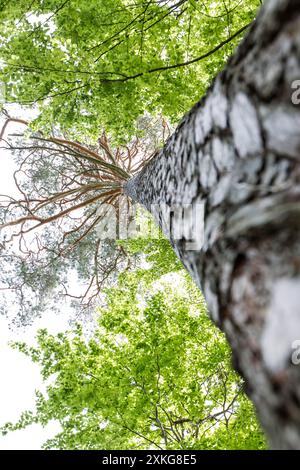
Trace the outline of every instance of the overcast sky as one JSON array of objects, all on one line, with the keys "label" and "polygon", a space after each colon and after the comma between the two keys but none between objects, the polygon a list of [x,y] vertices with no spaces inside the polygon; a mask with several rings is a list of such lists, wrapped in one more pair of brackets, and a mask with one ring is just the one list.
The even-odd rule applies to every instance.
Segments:
[{"label": "overcast sky", "polygon": [[[34,409],[34,405],[35,397],[34,393],[35,389],[42,389],[43,387],[38,365],[31,362],[29,358],[8,346],[8,342],[14,340],[26,341],[33,344],[36,331],[40,328],[46,328],[52,333],[56,333],[68,329],[68,316],[51,314],[48,312],[40,319],[35,321],[33,325],[25,330],[13,331],[9,330],[7,318],[0,316],[0,375],[1,379],[0,392],[0,426],[8,421],[16,421],[22,411],[29,409]],[[4,437],[0,435],[0,449],[40,449],[43,442],[48,438],[53,436],[59,431],[59,427],[57,423],[53,423],[44,429],[38,425],[31,426],[25,430],[13,432]],[[8,152],[0,149],[0,194],[11,194],[14,189],[12,176],[13,166]],[[15,125],[11,125],[8,132],[13,132],[22,129]]]}]

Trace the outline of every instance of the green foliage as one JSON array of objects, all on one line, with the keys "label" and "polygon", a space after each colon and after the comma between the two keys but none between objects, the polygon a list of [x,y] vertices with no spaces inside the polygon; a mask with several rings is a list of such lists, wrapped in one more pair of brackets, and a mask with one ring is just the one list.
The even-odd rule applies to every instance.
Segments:
[{"label": "green foliage", "polygon": [[[203,298],[188,276],[180,271],[170,273],[157,280],[157,267],[165,257],[172,259],[171,249],[164,242],[156,243],[154,263],[151,268],[123,274],[117,286],[106,291],[105,305],[100,308],[97,326],[92,337],[88,339],[79,326],[68,332],[52,336],[45,330],[40,330],[37,337],[38,347],[31,347],[23,343],[16,343],[12,346],[30,357],[33,361],[40,364],[43,377],[47,385],[47,393],[38,392],[36,398],[36,413],[25,412],[15,426],[9,423],[2,428],[3,433],[37,422],[44,425],[52,419],[59,420],[63,431],[45,443],[45,448],[74,449],[139,449],[155,448],[178,449],[247,449],[260,449],[265,447],[265,442],[255,418],[252,406],[243,393],[241,381],[231,369],[229,349],[223,335],[212,325],[207,315]],[[145,240],[126,242],[136,254],[142,248],[151,255],[152,246]]]},{"label": "green foliage", "polygon": [[120,140],[127,141],[135,130],[136,120],[146,111],[153,115],[159,113],[175,122],[199,100],[216,74],[220,70],[240,39],[239,35],[205,59],[183,67],[167,68],[175,65],[184,64],[209,52],[228,39],[254,18],[260,0],[211,1],[183,0],[174,1],[168,0],[153,1],[137,0],[86,0],[46,1],[10,0],[2,5],[0,13],[0,77],[6,86],[6,102],[16,102],[30,106],[38,103],[41,113],[36,123],[36,128],[50,130],[54,122],[64,131],[78,138],[98,138],[100,129],[106,128]]},{"label": "green foliage", "polygon": [[170,247],[169,241],[163,236],[161,232],[158,232],[158,238],[142,237],[124,240],[119,240],[118,244],[126,249],[126,252],[131,256],[144,256],[146,262],[150,264],[149,269],[140,269],[136,267],[135,272],[138,276],[144,279],[146,278],[151,281],[158,279],[162,276],[170,272],[175,272],[182,270],[183,266],[181,262],[177,257],[174,251]]}]

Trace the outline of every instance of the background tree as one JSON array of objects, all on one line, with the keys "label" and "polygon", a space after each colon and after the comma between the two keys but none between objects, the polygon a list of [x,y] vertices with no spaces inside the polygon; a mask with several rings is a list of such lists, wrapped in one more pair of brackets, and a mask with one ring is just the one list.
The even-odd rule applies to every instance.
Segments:
[{"label": "background tree", "polygon": [[[117,286],[106,290],[105,304],[99,311],[98,325],[92,337],[88,340],[79,326],[71,331],[53,336],[42,330],[38,334],[36,347],[16,342],[13,347],[26,354],[40,365],[47,388],[46,393],[37,392],[35,412],[25,411],[17,424],[8,424],[1,429],[3,433],[22,428],[34,423],[46,424],[51,420],[58,420],[62,428],[60,433],[45,443],[46,449],[219,449],[265,449],[265,442],[257,423],[252,405],[244,395],[241,379],[231,370],[229,350],[224,337],[211,323],[206,314],[204,299],[190,278],[183,270],[170,273],[162,279],[159,266],[165,266],[166,257],[176,267],[176,259],[170,248],[157,243],[146,260],[150,263],[154,252],[155,259],[148,268],[121,275]],[[149,245],[145,239],[126,243],[130,252],[139,252]],[[171,286],[175,281],[177,288],[176,293]]]},{"label": "background tree", "polygon": [[[135,212],[128,198],[123,195],[123,184],[153,157],[154,150],[163,143],[170,131],[166,122],[145,116],[139,122],[139,128],[144,130],[143,138],[136,138],[127,145],[112,149],[105,133],[100,134],[96,145],[82,144],[54,131],[51,136],[46,137],[40,132],[30,132],[27,121],[11,117],[4,111],[5,120],[0,134],[1,148],[10,152],[16,165],[14,176],[16,195],[1,195],[0,205],[1,229],[1,256],[3,269],[0,275],[0,290],[8,295],[1,303],[1,310],[11,316],[12,298],[16,303],[17,313],[12,320],[13,324],[27,325],[47,308],[54,310],[62,307],[56,300],[69,299],[78,317],[88,320],[88,316],[93,313],[103,287],[115,281],[119,271],[135,267],[138,259],[128,256],[122,246],[116,246],[115,239],[126,238],[130,229],[133,235],[132,219]],[[24,133],[8,134],[11,123],[21,124],[25,129]]]}]

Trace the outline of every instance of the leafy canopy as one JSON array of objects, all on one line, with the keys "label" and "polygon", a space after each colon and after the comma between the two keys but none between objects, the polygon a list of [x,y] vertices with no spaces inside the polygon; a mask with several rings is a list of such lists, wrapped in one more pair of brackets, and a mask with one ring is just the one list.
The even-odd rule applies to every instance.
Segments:
[{"label": "leafy canopy", "polygon": [[[79,325],[71,331],[53,336],[42,330],[37,334],[37,348],[15,342],[14,347],[27,355],[41,366],[42,374],[47,386],[46,393],[36,392],[36,412],[24,412],[17,424],[7,424],[1,429],[4,434],[11,430],[23,428],[32,423],[46,424],[53,419],[58,420],[62,428],[60,433],[45,443],[45,448],[72,449],[215,449],[260,449],[265,447],[264,439],[255,418],[252,406],[242,391],[242,382],[232,370],[229,351],[225,338],[211,323],[207,316],[203,298],[188,276],[175,265],[177,271],[160,278],[162,273],[154,262],[149,268],[121,275],[117,286],[106,291],[105,305],[100,308],[97,326],[92,337],[87,339]],[[171,267],[173,252],[162,240],[151,247],[156,260],[166,255]],[[132,251],[136,253],[149,245],[144,239],[133,243]],[[176,293],[170,286],[176,283]]]},{"label": "leafy canopy", "polygon": [[223,66],[247,26],[254,18],[260,0],[203,0],[65,0],[60,3],[55,0],[13,0],[3,1],[0,10],[0,79],[6,86],[6,101],[32,106],[38,104],[41,113],[36,124],[37,128],[50,131],[53,123],[59,124],[63,132],[72,130],[75,136],[97,138],[100,129],[105,129],[126,142],[135,130],[136,120],[146,111],[153,115],[159,113],[175,123],[202,96],[208,85]]}]

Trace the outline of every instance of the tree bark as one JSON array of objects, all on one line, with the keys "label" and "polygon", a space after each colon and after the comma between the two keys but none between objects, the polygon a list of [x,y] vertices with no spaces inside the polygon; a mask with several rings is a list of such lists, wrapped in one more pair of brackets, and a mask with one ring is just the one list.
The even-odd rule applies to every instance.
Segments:
[{"label": "tree bark", "polygon": [[[300,339],[300,247],[299,238],[300,216],[300,108],[292,103],[293,81],[300,79],[300,2],[296,0],[269,0],[261,10],[255,23],[223,71],[216,79],[206,95],[184,118],[161,152],[136,176],[127,183],[125,192],[152,212],[172,244],[178,256],[204,293],[212,319],[225,333],[232,347],[234,366],[244,377],[248,394],[254,403],[272,447],[279,449],[300,449],[300,365],[294,360],[296,341]],[[183,207],[190,204],[197,209],[204,206],[204,233],[201,248],[192,250],[188,247],[189,235],[176,240],[161,207]],[[171,215],[171,224],[177,224],[174,211]]]}]

